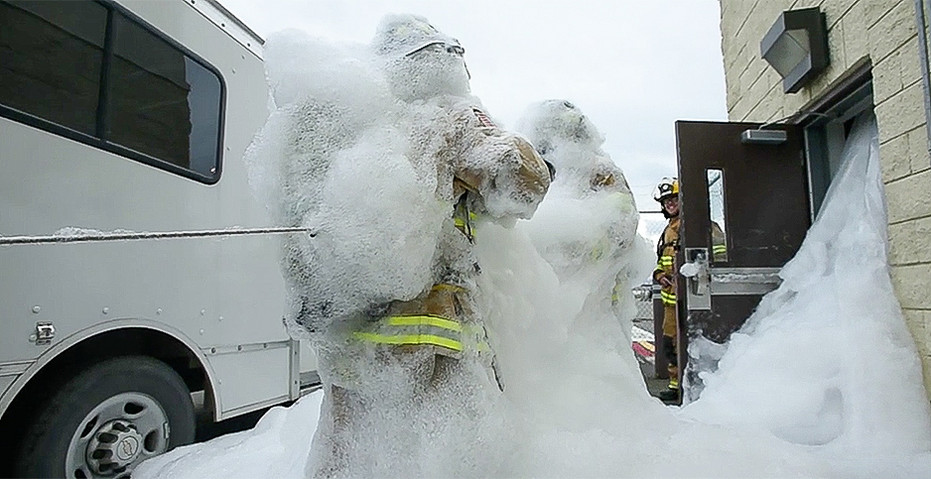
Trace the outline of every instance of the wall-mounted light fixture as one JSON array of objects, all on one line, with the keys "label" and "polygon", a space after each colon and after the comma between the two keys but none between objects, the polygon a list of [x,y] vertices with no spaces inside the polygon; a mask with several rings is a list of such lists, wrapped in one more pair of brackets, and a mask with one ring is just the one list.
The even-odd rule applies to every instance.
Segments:
[{"label": "wall-mounted light fixture", "polygon": [[826,22],[824,14],[817,7],[785,11],[781,14],[761,41],[761,55],[779,74],[783,79],[784,93],[795,93],[827,67],[829,63]]}]

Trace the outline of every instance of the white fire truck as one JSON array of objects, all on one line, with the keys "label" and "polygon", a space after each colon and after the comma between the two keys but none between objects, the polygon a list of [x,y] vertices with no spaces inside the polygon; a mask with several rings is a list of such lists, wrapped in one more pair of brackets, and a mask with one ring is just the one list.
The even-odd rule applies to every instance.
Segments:
[{"label": "white fire truck", "polygon": [[0,0],[0,432],[4,440],[0,469],[5,476],[81,478],[126,477],[140,461],[195,439],[195,406],[219,421],[299,398],[302,388],[317,382],[314,357],[289,335],[282,321],[288,304],[278,260],[281,236],[307,232],[276,226],[249,187],[243,153],[266,117],[268,98],[260,38],[213,0]]}]

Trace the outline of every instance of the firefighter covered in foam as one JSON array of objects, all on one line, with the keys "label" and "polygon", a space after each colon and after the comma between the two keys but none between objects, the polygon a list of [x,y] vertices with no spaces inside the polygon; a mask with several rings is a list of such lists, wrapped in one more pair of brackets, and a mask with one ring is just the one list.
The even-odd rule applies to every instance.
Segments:
[{"label": "firefighter covered in foam", "polygon": [[[371,46],[329,45],[292,31],[268,39],[269,78],[277,108],[249,151],[255,183],[276,191],[267,198],[286,224],[308,227],[314,233],[286,241],[284,267],[292,292],[292,317],[287,319],[295,333],[311,340],[317,352],[326,396],[308,467],[315,476],[481,475],[494,461],[479,464],[467,458],[495,455],[487,438],[502,429],[497,413],[501,383],[483,323],[474,308],[475,280],[480,270],[473,253],[476,217],[511,226],[517,218],[531,218],[551,180],[546,165],[527,140],[498,127],[471,93],[463,46],[430,25],[423,17],[394,14],[382,20]],[[460,463],[463,470],[430,469]]]},{"label": "firefighter covered in foam", "polygon": [[540,253],[552,265],[564,286],[586,280],[602,286],[591,291],[583,309],[589,312],[612,309],[627,331],[629,323],[637,310],[631,289],[647,277],[649,269],[648,258],[649,244],[636,233],[639,217],[633,196],[622,171],[602,148],[605,138],[589,118],[573,103],[559,98],[530,105],[519,122],[517,129],[528,137],[546,159],[556,167],[557,175],[546,200],[529,226],[530,236]]}]

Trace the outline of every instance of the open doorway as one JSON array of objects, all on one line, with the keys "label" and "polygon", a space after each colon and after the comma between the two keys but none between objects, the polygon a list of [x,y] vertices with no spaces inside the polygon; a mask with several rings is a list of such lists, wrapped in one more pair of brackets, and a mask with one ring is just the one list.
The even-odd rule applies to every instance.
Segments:
[{"label": "open doorway", "polygon": [[[809,228],[821,209],[828,188],[839,169],[843,151],[855,119],[873,108],[872,85],[869,63],[864,63],[823,96],[805,106],[786,123],[744,123],[680,122],[676,123],[682,217],[676,263],[681,268],[678,286],[678,354],[684,403],[697,399],[702,389],[701,372],[714,370],[730,335],[744,324],[763,296],[780,285],[779,270],[797,251]],[[756,142],[747,140],[746,131],[780,131],[781,141]]]},{"label": "open doorway", "polygon": [[814,221],[821,208],[827,190],[840,165],[843,150],[849,136],[854,119],[859,115],[873,109],[873,93],[871,71],[867,63],[854,71],[822,97],[802,109],[798,123],[804,127],[806,158],[809,179],[810,217]]}]

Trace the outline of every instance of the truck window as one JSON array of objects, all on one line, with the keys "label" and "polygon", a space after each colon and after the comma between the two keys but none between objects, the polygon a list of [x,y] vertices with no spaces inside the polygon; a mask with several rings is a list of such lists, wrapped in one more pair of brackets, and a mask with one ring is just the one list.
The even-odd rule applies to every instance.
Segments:
[{"label": "truck window", "polygon": [[122,15],[118,14],[114,17],[114,53],[110,69],[108,108],[110,118],[108,135],[111,140],[124,146],[207,176],[212,176],[217,149],[219,128],[220,82],[214,74],[168,43]]},{"label": "truck window", "polygon": [[98,4],[82,5],[77,2],[0,2],[0,104],[88,135],[96,134],[96,112],[99,100],[100,82],[107,14],[107,9]]},{"label": "truck window", "polygon": [[114,6],[93,1],[26,1],[0,0],[0,114],[172,172],[211,184],[219,179],[223,84],[217,73],[157,32],[126,15]]}]

